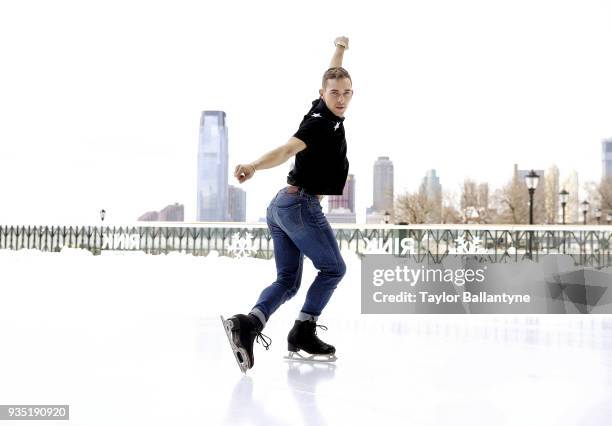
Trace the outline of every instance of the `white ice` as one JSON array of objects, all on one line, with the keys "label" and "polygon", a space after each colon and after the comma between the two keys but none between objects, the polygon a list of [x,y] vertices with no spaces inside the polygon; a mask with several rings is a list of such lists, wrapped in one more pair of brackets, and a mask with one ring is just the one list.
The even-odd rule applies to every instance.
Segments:
[{"label": "white ice", "polygon": [[[243,376],[230,350],[218,316],[249,311],[263,287],[275,280],[274,261],[176,254],[154,256],[141,253],[106,252],[96,257],[85,251],[67,249],[60,253],[41,253],[37,251],[0,251],[0,404],[70,404],[70,421],[44,421],[44,425],[363,425],[610,425],[612,420],[612,318],[606,316],[466,315],[360,315],[360,266],[355,254],[343,253],[349,269],[319,321],[330,328],[318,334],[337,348],[338,361],[332,365],[285,362],[287,333],[302,304],[307,288],[317,272],[306,260],[301,291],[274,314],[264,332],[274,340],[269,351],[255,346],[255,367]],[[31,423],[4,421],[2,425],[22,425]]]}]

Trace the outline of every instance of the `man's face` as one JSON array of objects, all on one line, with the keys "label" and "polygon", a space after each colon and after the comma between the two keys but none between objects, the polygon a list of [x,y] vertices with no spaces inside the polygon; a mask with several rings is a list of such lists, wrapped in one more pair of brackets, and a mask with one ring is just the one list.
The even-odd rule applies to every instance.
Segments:
[{"label": "man's face", "polygon": [[342,117],[350,102],[353,93],[351,80],[347,78],[342,78],[338,79],[328,79],[327,84],[325,89],[320,89],[319,92],[329,110],[330,110],[337,116]]}]

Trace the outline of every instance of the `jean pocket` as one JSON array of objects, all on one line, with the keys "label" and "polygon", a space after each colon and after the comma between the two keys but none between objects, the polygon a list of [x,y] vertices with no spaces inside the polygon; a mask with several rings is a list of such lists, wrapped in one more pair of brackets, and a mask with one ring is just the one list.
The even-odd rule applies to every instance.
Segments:
[{"label": "jean pocket", "polygon": [[288,232],[297,231],[301,230],[304,226],[302,216],[301,207],[302,207],[301,203],[297,203],[289,206],[276,208],[279,221],[285,227]]},{"label": "jean pocket", "polygon": [[284,193],[279,194],[274,203],[278,208],[287,208],[302,204],[300,203],[303,201],[298,193],[292,193],[290,194]]}]

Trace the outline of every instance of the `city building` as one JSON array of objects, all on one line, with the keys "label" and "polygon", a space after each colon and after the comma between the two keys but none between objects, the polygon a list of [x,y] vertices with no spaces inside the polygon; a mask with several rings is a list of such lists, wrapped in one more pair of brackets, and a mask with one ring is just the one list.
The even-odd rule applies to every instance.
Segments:
[{"label": "city building", "polygon": [[389,213],[391,216],[390,222],[393,222],[394,196],[394,172],[393,163],[388,156],[381,156],[374,162],[373,171],[373,206],[366,208],[366,223],[381,223],[380,218],[384,218],[385,212]]},{"label": "city building", "polygon": [[175,203],[165,207],[159,211],[151,211],[147,212],[139,217],[137,221],[161,221],[180,222],[184,222],[184,204]]},{"label": "city building", "polygon": [[228,205],[229,215],[229,221],[238,222],[246,222],[246,192],[240,188],[230,185],[229,188],[228,195],[229,207]]},{"label": "city building", "polygon": [[602,140],[602,179],[612,178],[612,138]]},{"label": "city building", "polygon": [[424,177],[420,186],[419,191],[426,196],[428,200],[433,206],[428,222],[431,223],[437,223],[441,222],[442,202],[442,187],[441,185],[435,169],[429,169],[426,173],[425,177]]},{"label": "city building", "polygon": [[329,223],[356,223],[356,213],[346,208],[340,207],[332,210],[326,214],[326,219],[327,217]]},{"label": "city building", "polygon": [[[385,223],[385,211],[382,212],[373,210],[373,207],[371,207],[366,209],[366,224],[380,224]],[[393,223],[392,219],[390,222]],[[389,213],[391,212],[386,211]]]},{"label": "city building", "polygon": [[182,222],[184,221],[184,204],[175,203],[165,207],[159,212],[158,219],[159,221]]},{"label": "city building", "polygon": [[156,211],[149,211],[140,216],[137,220],[140,221],[158,221],[159,215],[160,214]]},{"label": "city building", "polygon": [[346,181],[342,195],[330,195],[327,200],[328,206],[328,214],[335,210],[341,209],[345,209],[353,213],[355,212],[355,179],[353,174],[349,174]]},{"label": "city building", "polygon": [[196,221],[225,221],[229,220],[228,203],[228,129],[226,123],[226,114],[222,111],[203,111],[200,120],[197,169],[197,204]]}]

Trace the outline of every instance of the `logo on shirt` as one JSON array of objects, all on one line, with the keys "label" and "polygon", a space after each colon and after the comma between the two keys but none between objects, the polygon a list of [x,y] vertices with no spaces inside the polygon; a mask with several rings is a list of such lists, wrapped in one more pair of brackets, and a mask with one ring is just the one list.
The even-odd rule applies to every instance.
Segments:
[{"label": "logo on shirt", "polygon": [[[311,116],[317,118],[321,118],[321,114],[319,113],[312,113]],[[339,127],[341,123],[337,121],[334,127],[334,131],[336,131]]]}]

